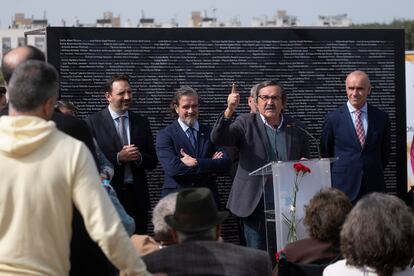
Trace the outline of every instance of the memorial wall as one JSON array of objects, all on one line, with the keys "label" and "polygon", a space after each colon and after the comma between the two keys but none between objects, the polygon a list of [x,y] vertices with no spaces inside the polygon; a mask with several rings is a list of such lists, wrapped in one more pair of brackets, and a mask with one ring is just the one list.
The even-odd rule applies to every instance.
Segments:
[{"label": "memorial wall", "polygon": [[[149,118],[155,137],[157,131],[172,121],[168,106],[175,90],[184,84],[196,88],[200,95],[200,121],[211,125],[226,106],[226,101],[232,82],[236,82],[241,96],[241,104],[237,113],[248,112],[247,99],[251,86],[260,81],[274,79],[281,83],[289,94],[285,112],[302,121],[313,136],[319,138],[325,114],[347,101],[344,84],[346,74],[356,69],[363,70],[369,74],[373,87],[369,102],[388,112],[391,118],[392,148],[391,160],[385,172],[388,192],[401,194],[405,191],[406,175],[406,142],[404,63],[404,31],[399,29],[354,29],[332,28],[327,29],[305,28],[176,28],[169,29],[142,28],[80,28],[48,27],[47,32],[47,60],[58,68],[61,78],[60,87],[61,99],[73,101],[78,108],[80,118],[103,109],[107,104],[104,97],[103,84],[114,73],[124,73],[130,75],[134,98],[133,110]],[[154,205],[158,197],[163,178],[160,166],[148,177]],[[229,178],[224,176],[219,181],[224,206],[230,186]],[[311,141],[312,156],[317,158],[316,141]]]}]

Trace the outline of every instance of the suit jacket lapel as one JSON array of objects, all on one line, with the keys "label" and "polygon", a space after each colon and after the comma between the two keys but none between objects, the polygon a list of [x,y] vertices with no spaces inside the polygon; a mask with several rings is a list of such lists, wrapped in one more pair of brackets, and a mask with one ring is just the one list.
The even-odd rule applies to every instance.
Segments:
[{"label": "suit jacket lapel", "polygon": [[375,121],[373,118],[376,116],[373,114],[372,107],[371,109],[369,104],[368,103],[367,108],[368,118],[367,116],[368,125],[365,142],[364,146],[364,148],[366,144],[373,139],[376,126],[375,125]]},{"label": "suit jacket lapel", "polygon": [[206,144],[206,139],[210,139],[207,137],[206,138],[205,129],[200,123],[199,125],[199,130],[197,133],[197,156],[203,156],[204,148],[204,147]]},{"label": "suit jacket lapel", "polygon": [[183,130],[179,124],[177,120],[176,119],[173,123],[175,131],[176,136],[178,140],[182,142],[183,145],[184,143],[184,151],[188,154],[193,157],[195,157],[195,151],[191,144],[191,143],[187,135]]},{"label": "suit jacket lapel", "polygon": [[108,109],[107,108],[102,112],[104,112],[103,121],[104,119],[104,124],[108,126],[109,130],[109,136],[113,142],[114,140],[119,148],[120,148],[124,147],[123,146],[118,133],[116,129],[115,124]]},{"label": "suit jacket lapel", "polygon": [[[139,124],[139,120],[138,122],[135,117],[131,111],[129,111],[128,114],[128,118],[130,134],[130,143],[133,144],[139,143],[141,141],[137,141],[139,136],[137,134],[140,128]],[[139,144],[135,145],[139,147]]]}]

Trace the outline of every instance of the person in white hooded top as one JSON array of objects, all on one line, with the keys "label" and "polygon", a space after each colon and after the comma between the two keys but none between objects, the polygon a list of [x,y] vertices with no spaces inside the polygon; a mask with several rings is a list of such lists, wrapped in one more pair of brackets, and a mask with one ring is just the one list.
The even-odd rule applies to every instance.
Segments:
[{"label": "person in white hooded top", "polygon": [[113,264],[128,275],[149,275],[144,264],[133,248],[114,208],[104,189],[100,184],[99,176],[92,156],[83,143],[57,130],[53,121],[48,121],[53,113],[53,109],[58,93],[58,75],[53,67],[41,61],[30,60],[17,67],[8,85],[9,101],[9,116],[0,117],[0,173],[1,177],[0,192],[0,275],[69,275],[69,246],[71,234],[72,201],[81,213],[90,236],[96,241]]}]

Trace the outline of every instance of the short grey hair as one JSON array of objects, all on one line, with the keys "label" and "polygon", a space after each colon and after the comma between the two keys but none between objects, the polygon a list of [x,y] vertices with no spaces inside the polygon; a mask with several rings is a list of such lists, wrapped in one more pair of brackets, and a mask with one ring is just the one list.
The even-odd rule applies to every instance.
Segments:
[{"label": "short grey hair", "polygon": [[170,237],[172,228],[165,222],[164,217],[168,215],[173,215],[175,211],[178,192],[168,194],[168,195],[160,199],[160,200],[153,209],[152,222],[154,226],[154,232],[157,236],[166,237]]},{"label": "short grey hair", "polygon": [[253,98],[257,97],[258,93],[257,95],[257,89],[260,83],[256,83],[258,84],[253,85],[250,90],[250,96]]},{"label": "short grey hair", "polygon": [[8,86],[9,100],[12,107],[16,110],[22,112],[34,111],[50,98],[58,95],[59,81],[58,73],[54,67],[42,61],[34,60],[29,60],[17,66],[13,73]]}]

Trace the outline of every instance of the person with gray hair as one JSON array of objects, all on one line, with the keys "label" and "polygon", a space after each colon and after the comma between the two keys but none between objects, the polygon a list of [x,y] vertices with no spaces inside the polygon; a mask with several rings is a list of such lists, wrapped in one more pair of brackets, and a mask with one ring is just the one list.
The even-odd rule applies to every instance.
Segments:
[{"label": "person with gray hair", "polygon": [[67,115],[76,116],[76,114],[78,111],[77,106],[76,108],[75,104],[70,101],[68,101],[60,100],[56,102],[55,109],[56,111]]},{"label": "person with gray hair", "polygon": [[340,235],[341,251],[345,260],[341,260],[327,267],[323,273],[324,276],[343,275],[368,275],[389,276],[393,275],[397,276],[414,275],[413,270],[410,266],[414,259],[414,215],[412,209],[407,206],[403,201],[395,196],[375,192],[365,196],[357,203],[348,216],[342,228]]},{"label": "person with gray hair", "polygon": [[[108,260],[99,247],[90,237],[86,229],[81,216],[76,206],[73,204],[72,233],[72,238],[70,247],[70,270],[69,275],[109,275],[112,271],[113,267],[111,267]],[[82,141],[89,149],[97,162],[95,154],[95,149],[92,138],[87,125],[85,121],[72,116],[67,116],[58,112],[54,112],[51,119],[56,125],[57,129],[69,135],[78,140]],[[27,45],[12,49],[5,54],[2,61],[2,71],[5,78],[5,84],[7,89],[7,84],[10,79],[12,73],[18,65],[28,60],[37,60],[45,62],[45,57],[43,52],[39,49],[35,47]],[[0,111],[0,116],[8,115],[8,105]]]},{"label": "person with gray hair", "polygon": [[154,208],[152,217],[152,221],[154,228],[154,232],[155,238],[162,246],[167,245],[173,243],[172,229],[165,221],[165,216],[173,214],[175,210],[176,202],[178,193],[176,192],[166,196],[159,201]]},{"label": "person with gray hair", "polygon": [[29,60],[17,66],[8,84],[9,102],[9,116],[1,116],[0,121],[0,173],[2,177],[0,188],[0,268],[0,274],[68,275],[70,266],[69,262],[72,214],[72,203],[78,208],[90,235],[100,246],[107,256],[120,270],[132,275],[148,275],[145,265],[134,250],[111,202],[99,182],[99,176],[92,156],[83,143],[57,130],[54,122],[50,121],[58,94],[59,80],[57,72],[52,66],[38,60]]},{"label": "person with gray hair", "polygon": [[258,84],[253,85],[251,89],[250,90],[250,95],[248,97],[248,104],[250,109],[250,113],[256,113],[258,111],[256,103],[255,98],[257,94],[257,89],[260,84],[261,83],[256,83]]},{"label": "person with gray hair", "polygon": [[172,229],[172,234],[177,244],[169,246],[154,252],[143,257],[149,271],[165,273],[169,275],[214,275],[265,276],[271,274],[271,269],[270,260],[266,252],[219,241],[221,229],[220,224],[228,217],[228,212],[218,210],[211,191],[204,187],[199,188],[186,188],[181,190],[177,196],[175,213],[165,216],[165,221]]},{"label": "person with gray hair", "polygon": [[236,146],[239,152],[239,158],[238,167],[233,182],[227,204],[227,208],[234,214],[242,220],[247,247],[266,250],[266,237],[262,182],[262,178],[248,175],[248,174],[272,161],[281,161],[298,160],[302,158],[309,158],[309,144],[307,134],[303,131],[304,125],[297,120],[283,112],[287,102],[287,94],[281,84],[273,80],[268,80],[259,83],[253,93],[253,98],[258,109],[257,113],[242,114],[233,119],[235,111],[240,102],[240,96],[234,86],[227,98],[227,107],[224,112],[220,114],[211,132],[211,140],[215,145],[224,146]]},{"label": "person with gray hair", "polygon": [[[22,64],[15,69],[14,74],[8,84],[10,106],[9,115],[13,115],[21,113],[25,114],[29,114],[41,112],[39,117],[49,121],[53,113],[54,109],[49,107],[50,103],[54,104],[57,98],[59,85],[58,80],[58,75],[55,69],[51,66],[39,61],[30,60]],[[42,93],[38,93],[38,91],[42,91]],[[47,107],[42,105],[47,104]]]},{"label": "person with gray hair", "polygon": [[188,86],[183,86],[176,91],[170,105],[171,111],[175,119],[172,123],[157,133],[156,142],[156,150],[158,158],[164,171],[164,184],[162,188],[161,196],[181,190],[182,188],[195,187],[206,187],[212,190],[218,205],[219,197],[215,181],[217,173],[225,173],[229,170],[230,160],[224,150],[214,145],[210,139],[210,134],[211,128],[203,124],[198,121],[199,113],[199,95],[194,89]]},{"label": "person with gray hair", "polygon": [[175,243],[172,236],[172,229],[164,220],[165,216],[173,214],[175,210],[177,195],[177,191],[164,197],[160,199],[154,208],[152,214],[152,223],[154,227],[154,238],[148,235],[134,235],[131,237],[131,241],[138,252],[142,256],[150,253]]}]

